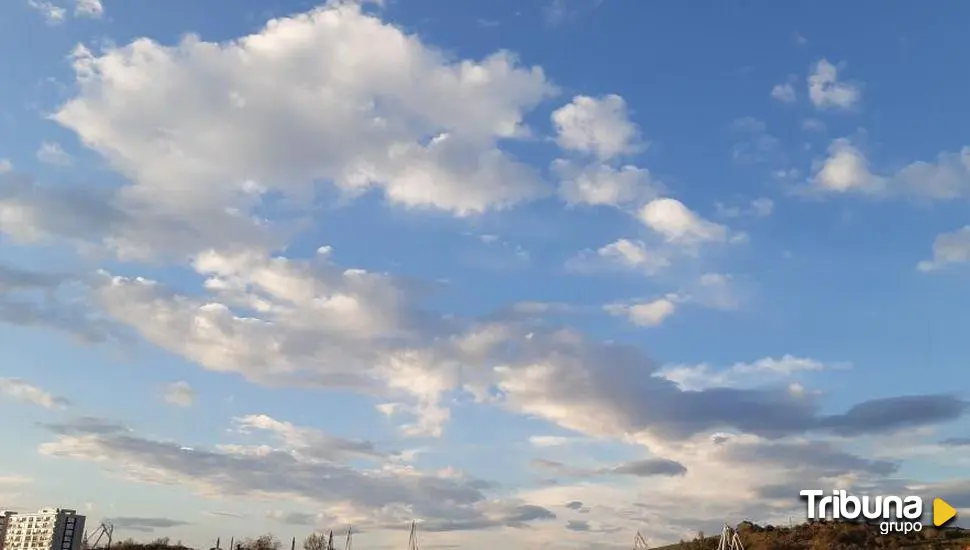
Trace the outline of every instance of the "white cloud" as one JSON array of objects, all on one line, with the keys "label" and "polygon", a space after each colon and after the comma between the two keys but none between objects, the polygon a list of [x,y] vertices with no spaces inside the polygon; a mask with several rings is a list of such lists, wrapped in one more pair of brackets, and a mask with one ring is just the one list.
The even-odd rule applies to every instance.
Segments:
[{"label": "white cloud", "polygon": [[[405,428],[410,434],[439,434],[450,415],[437,402],[455,383],[454,365],[443,363],[437,371],[435,356],[407,346],[420,344],[436,330],[447,330],[444,320],[419,310],[406,286],[392,277],[359,269],[346,269],[333,264],[327,253],[310,260],[290,260],[249,252],[226,254],[211,251],[198,256],[193,267],[204,276],[210,297],[197,298],[175,295],[156,282],[140,278],[114,277],[104,273],[94,281],[94,294],[100,307],[116,320],[133,327],[148,341],[181,355],[215,372],[239,372],[254,382],[308,384],[375,393],[409,401],[393,409],[418,418],[418,422]],[[247,315],[236,313],[239,309],[251,312]]]},{"label": "white cloud", "polygon": [[181,407],[191,407],[195,402],[196,392],[187,382],[181,381],[169,384],[166,388],[163,396],[165,401],[170,404]]},{"label": "white cloud", "polygon": [[534,446],[539,448],[560,447],[585,440],[583,438],[559,436],[531,436],[529,439],[529,443]]},{"label": "white cloud", "polygon": [[653,276],[674,266],[678,259],[698,259],[703,246],[744,243],[748,239],[745,233],[732,231],[728,227],[705,219],[689,209],[678,200],[670,198],[658,198],[649,201],[634,213],[637,220],[651,231],[650,239],[645,240],[622,238],[594,250],[584,250],[566,262],[567,269],[582,273],[590,273],[605,269],[618,269],[640,273],[646,276]]},{"label": "white cloud", "polygon": [[793,85],[789,83],[784,83],[773,86],[770,94],[772,98],[785,103],[793,103],[797,99],[795,90]]},{"label": "white cloud", "polygon": [[938,235],[934,241],[932,249],[933,254],[932,259],[919,262],[917,268],[921,271],[935,271],[954,264],[961,264],[970,262],[970,224],[954,231]]},{"label": "white cloud", "polygon": [[945,152],[938,155],[934,162],[920,161],[913,162],[892,173],[880,174],[873,170],[865,154],[847,138],[840,138],[833,141],[824,160],[816,163],[817,168],[811,183],[813,191],[830,194],[844,194],[853,193],[880,197],[895,196],[934,200],[949,200],[970,197],[970,147],[964,147],[958,152]]},{"label": "white cloud", "polygon": [[638,272],[646,276],[653,276],[672,266],[672,255],[670,251],[655,247],[650,247],[642,241],[622,238],[594,250],[586,250],[566,262],[567,269],[582,273],[588,273],[597,271],[602,268],[616,268]]},{"label": "white cloud", "polygon": [[40,13],[44,18],[48,24],[54,25],[62,23],[66,18],[67,14],[67,10],[47,0],[28,0],[28,5]]},{"label": "white cloud", "polygon": [[[690,405],[695,398],[669,383],[648,377],[657,367],[638,351],[616,344],[598,344],[570,330],[544,330],[526,321],[482,322],[429,315],[392,278],[327,263],[212,254],[196,264],[197,269],[209,275],[209,296],[193,297],[174,294],[152,281],[106,276],[95,282],[95,292],[103,309],[115,319],[134,328],[149,341],[214,371],[239,373],[258,383],[326,387],[384,396],[387,413],[414,418],[401,428],[409,435],[439,435],[450,418],[450,392],[462,387],[480,401],[543,419],[569,430],[600,437],[621,437],[648,433],[673,438],[724,427],[765,435],[823,429],[847,432],[892,428],[893,424],[872,425],[873,419],[895,419],[894,415],[817,417],[817,404],[798,396],[783,396],[769,392],[719,394],[711,398],[724,399],[712,417]],[[917,423],[952,414],[959,401],[921,408],[907,400],[906,423]],[[874,406],[891,409],[897,404],[891,400]],[[921,399],[944,401],[950,397],[928,396]],[[245,316],[233,311],[237,306],[251,313]]]},{"label": "white cloud", "polygon": [[553,163],[552,170],[561,180],[559,191],[561,198],[568,204],[604,205],[617,207],[645,201],[656,197],[663,189],[661,184],[653,179],[648,170],[629,165],[616,168],[601,164],[578,166],[570,161],[559,159]]},{"label": "white cloud", "polygon": [[676,312],[678,296],[672,295],[667,297],[660,298],[648,302],[628,304],[609,304],[603,307],[609,314],[627,317],[632,324],[644,327],[657,327]]},{"label": "white cloud", "polygon": [[36,156],[39,161],[48,164],[62,166],[68,166],[73,163],[73,159],[70,154],[63,150],[62,146],[58,143],[54,142],[44,142],[37,151]]},{"label": "white cloud", "polygon": [[676,199],[668,198],[661,198],[650,201],[639,210],[638,217],[643,224],[663,236],[666,242],[686,246],[691,246],[708,242],[726,242],[732,235],[727,227],[704,219]]},{"label": "white cloud", "polygon": [[104,10],[101,0],[75,0],[75,15],[79,17],[99,18],[103,16]]},{"label": "white cloud", "polygon": [[[289,422],[281,421],[264,414],[252,414],[234,419],[234,430],[239,433],[250,434],[257,432],[265,432],[275,437],[282,449],[292,453],[304,460],[323,460],[331,462],[338,462],[357,459],[376,460],[388,458],[392,453],[380,451],[372,442],[339,438],[313,429],[297,426]],[[224,450],[245,451],[248,447],[224,446],[219,447]],[[257,451],[263,447],[249,447],[248,449]]]},{"label": "white cloud", "polygon": [[675,293],[669,293],[662,297],[647,301],[639,301],[635,300],[608,304],[604,306],[603,310],[612,315],[626,317],[632,324],[643,327],[655,327],[660,325],[673,315],[683,306],[697,306],[725,311],[737,310],[741,304],[741,299],[732,276],[719,273],[704,273],[692,283],[686,284]]},{"label": "white cloud", "polygon": [[0,158],[0,174],[4,173],[9,172],[13,169],[13,166],[9,159]]},{"label": "white cloud", "polygon": [[[422,520],[422,529],[434,531],[463,531],[538,522],[555,518],[550,511],[514,498],[487,498],[483,490],[488,485],[452,469],[426,472],[384,461],[379,453],[360,454],[352,449],[371,448],[372,443],[346,441],[312,429],[299,427],[264,416],[256,415],[237,420],[240,427],[269,431],[278,436],[283,446],[278,448],[266,445],[225,445],[210,449],[198,450],[175,443],[145,438],[121,426],[91,418],[63,424],[47,425],[56,438],[40,446],[39,451],[44,456],[105,463],[130,480],[138,482],[179,484],[201,495],[240,498],[254,497],[299,503],[317,511],[332,524],[350,524],[371,530],[395,529],[416,518]],[[366,459],[368,465],[351,466],[347,461]],[[353,452],[335,452],[334,448],[345,449],[349,446]]]},{"label": "white cloud", "polygon": [[884,189],[885,183],[883,179],[873,174],[870,170],[868,161],[864,154],[846,138],[836,139],[829,147],[828,156],[817,171],[813,179],[813,185],[818,189],[825,192],[836,193],[858,192],[863,193],[878,193]]},{"label": "white cloud", "polygon": [[824,58],[817,62],[807,79],[809,99],[818,109],[848,109],[857,104],[861,98],[861,90],[858,84],[843,82],[839,81],[839,69]]},{"label": "white cloud", "polygon": [[234,242],[264,242],[284,228],[255,217],[251,212],[267,193],[278,193],[307,205],[319,181],[329,181],[350,197],[378,188],[390,202],[410,208],[435,208],[463,216],[503,208],[552,192],[534,171],[501,149],[498,140],[528,137],[524,115],[556,91],[539,67],[523,67],[506,51],[478,60],[451,61],[444,53],[362,11],[355,2],[333,3],[303,14],[275,20],[257,34],[215,45],[190,36],[173,47],[142,39],[97,53],[79,46],[72,55],[79,93],[56,112],[54,119],[73,132],[132,182],[108,199],[124,223],[102,228],[106,241],[129,257],[142,257],[166,248],[183,255]]},{"label": "white cloud", "polygon": [[48,409],[60,409],[64,408],[69,404],[68,400],[62,397],[56,396],[24,380],[12,378],[0,378],[0,394],[10,398],[39,406]]},{"label": "white cloud", "polygon": [[642,149],[642,145],[639,141],[639,131],[635,124],[629,120],[626,102],[619,95],[609,95],[601,97],[577,96],[568,104],[556,110],[552,115],[552,120],[557,132],[557,142],[563,149],[595,155],[599,160],[608,160],[618,156],[635,153]]},{"label": "white cloud", "polygon": [[785,355],[778,358],[767,357],[751,363],[737,363],[726,369],[717,370],[706,364],[692,365],[669,365],[658,371],[655,375],[674,382],[685,391],[697,391],[710,388],[727,387],[748,387],[762,385],[769,379],[788,381],[796,374],[834,369],[842,369],[848,366],[844,363],[825,363],[814,359]]}]

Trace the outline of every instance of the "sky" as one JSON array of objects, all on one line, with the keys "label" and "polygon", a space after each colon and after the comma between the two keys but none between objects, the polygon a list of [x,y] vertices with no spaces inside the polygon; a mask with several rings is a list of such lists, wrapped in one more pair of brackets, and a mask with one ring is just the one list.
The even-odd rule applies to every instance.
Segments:
[{"label": "sky", "polygon": [[137,2],[114,0],[11,0],[0,3],[0,403],[6,440],[0,447],[0,510],[64,506],[116,525],[116,537],[171,537],[199,547],[271,531],[282,539],[354,525],[358,547],[381,548],[405,544],[410,521],[418,521],[423,548],[629,547],[638,529],[652,545],[742,522],[783,523],[805,517],[798,491],[816,488],[944,498],[970,517],[970,423],[967,419],[970,232],[970,147],[966,136],[970,5],[890,2],[691,3],[610,0],[313,2],[252,0]]}]

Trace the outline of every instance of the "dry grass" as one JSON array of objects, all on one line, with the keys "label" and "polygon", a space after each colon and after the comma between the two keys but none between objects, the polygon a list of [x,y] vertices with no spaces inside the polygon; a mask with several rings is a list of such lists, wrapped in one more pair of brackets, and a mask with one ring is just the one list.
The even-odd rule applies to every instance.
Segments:
[{"label": "dry grass", "polygon": [[[928,549],[939,550],[970,549],[970,531],[956,528],[939,529],[930,527],[924,528],[920,533],[882,535],[877,526],[839,522],[819,522],[792,527],[760,526],[748,523],[738,526],[739,536],[746,550],[842,550],[865,549]],[[716,550],[720,536],[702,538],[657,548],[652,550]]]}]

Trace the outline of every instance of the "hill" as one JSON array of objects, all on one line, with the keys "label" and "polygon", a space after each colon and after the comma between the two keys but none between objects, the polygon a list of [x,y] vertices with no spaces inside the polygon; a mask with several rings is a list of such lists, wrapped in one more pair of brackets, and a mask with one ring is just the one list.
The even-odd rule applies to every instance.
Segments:
[{"label": "hill", "polygon": [[[877,525],[840,522],[817,522],[803,524],[791,527],[760,526],[744,521],[737,529],[738,535],[746,550],[825,550],[884,549],[939,550],[970,549],[970,531],[957,528],[941,528],[925,527],[921,532],[904,535],[895,533],[884,535],[880,533]],[[716,550],[719,536],[707,536],[699,535],[697,539],[657,548],[651,550]]]},{"label": "hill", "polygon": [[[789,527],[762,526],[743,521],[736,530],[746,550],[856,550],[867,549],[950,550],[970,550],[970,530],[955,528],[939,529],[927,526],[920,533],[882,535],[877,525],[857,524],[841,522],[818,522]],[[172,543],[166,537],[149,542],[137,542],[131,539],[119,541],[111,546],[111,550],[194,550],[178,542]],[[650,550],[716,550],[720,536],[699,536],[695,539],[661,547],[651,547]],[[236,550],[282,550],[291,546],[270,535],[237,541]],[[296,542],[295,547],[301,550],[326,550],[326,541],[322,535],[314,535],[301,542]]]}]

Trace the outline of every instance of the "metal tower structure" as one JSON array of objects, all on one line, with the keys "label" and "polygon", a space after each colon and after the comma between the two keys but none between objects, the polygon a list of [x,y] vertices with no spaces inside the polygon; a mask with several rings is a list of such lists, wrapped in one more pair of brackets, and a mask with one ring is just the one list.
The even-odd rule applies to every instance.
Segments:
[{"label": "metal tower structure", "polygon": [[348,526],[347,534],[345,542],[345,549],[343,550],[352,550],[352,526]]},{"label": "metal tower structure", "polygon": [[648,550],[649,548],[645,538],[642,535],[639,530],[636,533],[634,543],[634,550]]},{"label": "metal tower structure", "polygon": [[412,521],[410,530],[408,550],[420,550],[419,547],[416,526],[416,522]]},{"label": "metal tower structure", "polygon": [[718,546],[718,550],[744,550],[744,547],[736,531],[726,524],[722,527],[722,530]]},{"label": "metal tower structure", "polygon": [[102,522],[96,530],[84,536],[83,542],[83,546],[90,550],[94,550],[104,540],[106,550],[110,549],[113,538],[114,525],[109,522]]}]

